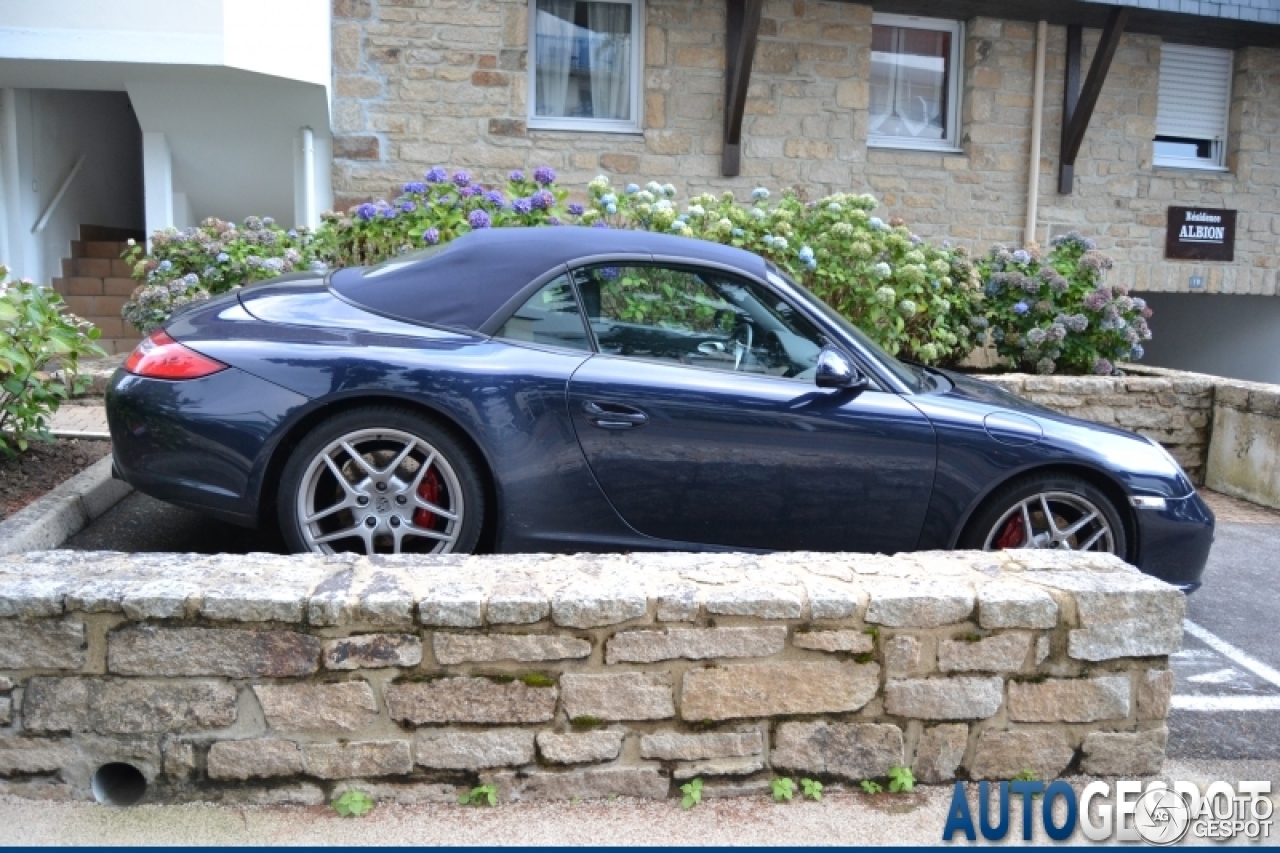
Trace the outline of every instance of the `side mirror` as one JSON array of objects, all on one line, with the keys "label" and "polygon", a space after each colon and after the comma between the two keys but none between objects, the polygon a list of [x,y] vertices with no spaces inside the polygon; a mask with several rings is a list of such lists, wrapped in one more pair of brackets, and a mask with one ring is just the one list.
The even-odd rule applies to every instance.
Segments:
[{"label": "side mirror", "polygon": [[820,388],[859,390],[869,387],[868,378],[860,371],[841,353],[830,347],[822,349],[818,357],[815,374],[815,384]]}]

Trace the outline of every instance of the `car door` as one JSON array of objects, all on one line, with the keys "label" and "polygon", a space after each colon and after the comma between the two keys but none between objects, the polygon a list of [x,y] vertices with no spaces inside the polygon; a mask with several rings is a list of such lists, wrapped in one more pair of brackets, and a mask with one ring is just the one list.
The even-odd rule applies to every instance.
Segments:
[{"label": "car door", "polygon": [[572,375],[568,391],[570,414],[580,445],[599,484],[621,517],[638,532],[661,539],[741,548],[880,551],[889,553],[916,546],[932,487],[936,458],[934,429],[923,415],[899,395],[885,392],[817,389],[812,377],[818,354],[828,341],[821,331],[766,285],[707,267],[633,263],[626,266],[596,266],[573,271],[577,288],[599,351]]}]

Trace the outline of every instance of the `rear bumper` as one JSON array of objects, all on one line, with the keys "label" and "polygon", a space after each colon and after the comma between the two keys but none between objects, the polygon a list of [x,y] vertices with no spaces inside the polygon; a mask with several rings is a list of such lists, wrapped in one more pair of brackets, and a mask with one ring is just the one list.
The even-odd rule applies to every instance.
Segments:
[{"label": "rear bumper", "polygon": [[1189,593],[1199,588],[1214,536],[1215,519],[1212,512],[1197,493],[1184,498],[1166,500],[1164,509],[1141,509],[1137,511],[1139,534],[1139,551],[1138,566],[1142,571],[1180,588]]},{"label": "rear bumper", "polygon": [[107,387],[105,403],[112,438],[113,470],[117,476],[145,494],[241,525],[257,526],[259,515],[259,498],[267,459],[289,415],[308,402],[306,398],[233,367],[200,379],[171,381],[143,378],[119,369]]}]

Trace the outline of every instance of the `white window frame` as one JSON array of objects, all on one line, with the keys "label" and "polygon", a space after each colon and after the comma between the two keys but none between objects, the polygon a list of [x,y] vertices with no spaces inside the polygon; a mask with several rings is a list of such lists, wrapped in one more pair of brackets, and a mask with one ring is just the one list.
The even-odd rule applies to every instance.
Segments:
[{"label": "white window frame", "polygon": [[527,78],[527,128],[537,130],[560,130],[634,134],[642,131],[644,98],[643,79],[645,71],[643,0],[607,0],[611,2],[628,3],[632,8],[632,61],[631,98],[633,120],[625,120],[540,116],[536,114],[536,76],[537,0],[528,0],[528,45]]},{"label": "white window frame", "polygon": [[950,152],[957,153],[961,151],[959,140],[965,33],[964,22],[955,20],[883,13],[874,13],[872,24],[949,32],[952,36],[949,62],[948,109],[944,140],[923,140],[911,137],[900,137],[877,135],[869,127],[867,145],[871,148],[901,149]]},{"label": "white window frame", "polygon": [[[1159,124],[1159,80],[1157,84],[1157,118],[1156,131],[1153,141],[1152,163],[1154,167],[1187,170],[1227,172],[1226,162],[1235,60],[1234,51],[1222,50],[1221,52],[1230,54],[1226,80],[1226,89],[1221,112],[1220,135],[1216,137],[1216,156],[1209,158],[1190,158],[1159,155],[1155,149],[1156,142],[1160,136],[1177,137],[1175,133],[1162,133]],[[1176,43],[1165,43],[1162,47],[1162,62],[1167,53],[1164,49],[1171,47],[1190,50],[1220,50]]]}]

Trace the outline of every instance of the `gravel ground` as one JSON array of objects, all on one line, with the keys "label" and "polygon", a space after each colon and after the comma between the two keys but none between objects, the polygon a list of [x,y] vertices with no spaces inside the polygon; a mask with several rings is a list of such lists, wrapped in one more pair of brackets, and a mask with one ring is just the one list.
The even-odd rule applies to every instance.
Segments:
[{"label": "gravel ground", "polygon": [[[363,819],[342,819],[326,808],[214,806],[210,805],[154,806],[115,809],[85,804],[43,803],[0,797],[0,826],[5,826],[3,843],[17,845],[72,844],[115,845],[548,845],[891,845],[939,845],[952,793],[951,787],[935,785],[909,795],[868,798],[855,792],[833,791],[820,803],[776,804],[764,797],[710,800],[686,813],[672,800],[503,805],[489,810],[446,805],[380,806]],[[1167,761],[1164,777],[1206,783],[1216,780],[1265,779],[1280,789],[1280,762],[1241,761],[1221,762]],[[1021,845],[1020,808],[1014,808],[1007,843]],[[1052,844],[1042,833],[1037,813],[1033,843]],[[1090,779],[1069,779],[1078,793]],[[1088,843],[1077,835],[1071,843]],[[966,844],[961,835],[952,844]],[[976,792],[969,799],[976,809]]]}]

